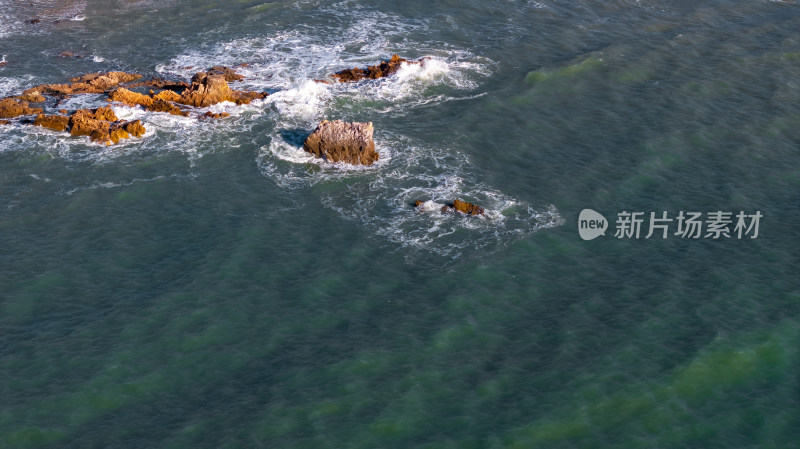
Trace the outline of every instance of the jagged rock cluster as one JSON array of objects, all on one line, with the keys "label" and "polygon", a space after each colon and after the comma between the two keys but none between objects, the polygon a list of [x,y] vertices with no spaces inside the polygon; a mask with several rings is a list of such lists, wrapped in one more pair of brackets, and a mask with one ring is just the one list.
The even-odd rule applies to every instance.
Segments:
[{"label": "jagged rock cluster", "polygon": [[[194,108],[202,108],[226,101],[241,105],[269,96],[266,92],[243,91],[231,89],[228,83],[243,80],[242,76],[230,67],[216,66],[208,70],[196,73],[189,82],[164,80],[159,78],[141,81],[142,75],[123,72],[92,73],[70,79],[70,84],[42,84],[23,91],[21,95],[0,99],[0,124],[8,124],[10,119],[37,114],[32,122],[19,121],[78,136],[89,136],[92,141],[108,144],[114,144],[125,138],[144,136],[145,129],[140,120],[128,121],[119,120],[110,107],[76,110],[71,113],[62,109],[56,114],[44,114],[44,108],[30,106],[45,103],[48,96],[56,99],[56,108],[60,101],[72,95],[91,93],[108,95],[108,101],[141,107],[147,110],[188,117]],[[364,123],[323,120],[303,143],[304,149],[315,156],[330,162],[343,162],[356,165],[371,165],[380,158],[375,149],[372,123]],[[403,63],[420,65],[426,58],[410,61],[395,54],[389,59],[372,66],[342,70],[329,76],[339,82],[353,82],[365,79],[376,79],[388,76],[398,71]],[[456,199],[453,204],[442,206],[442,212],[456,211],[469,215],[484,215],[484,208]],[[230,116],[226,113],[213,113],[209,111],[196,116],[203,119],[217,119]],[[148,95],[133,89],[150,87]],[[417,201],[414,206],[419,206],[423,201]],[[325,83],[329,80],[316,80]]]},{"label": "jagged rock cluster", "polygon": [[[239,81],[244,78],[229,67],[216,66],[207,71],[195,74],[190,83],[157,79],[135,83],[142,75],[123,72],[93,73],[70,79],[70,84],[42,84],[23,91],[22,95],[0,99],[0,119],[5,119],[37,114],[32,124],[59,131],[69,131],[72,136],[88,136],[95,142],[114,144],[125,138],[144,136],[145,129],[139,120],[127,122],[118,120],[110,107],[77,110],[70,113],[61,109],[59,114],[44,114],[44,108],[31,107],[31,103],[45,103],[48,95],[59,101],[77,94],[108,94],[109,101],[114,101],[133,106],[139,105],[150,111],[165,112],[176,115],[189,116],[189,107],[205,107],[225,101],[242,105],[267,96],[267,92],[238,91],[230,88],[228,82]],[[224,118],[230,114],[206,112],[198,117],[207,118]],[[157,93],[151,89],[149,95],[130,90],[139,87],[163,89]],[[0,120],[1,124],[9,124],[9,120]]]}]

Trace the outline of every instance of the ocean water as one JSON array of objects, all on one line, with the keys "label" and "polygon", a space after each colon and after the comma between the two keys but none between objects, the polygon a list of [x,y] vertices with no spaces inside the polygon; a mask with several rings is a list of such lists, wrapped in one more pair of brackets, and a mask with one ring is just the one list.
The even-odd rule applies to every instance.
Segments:
[{"label": "ocean water", "polygon": [[[232,116],[209,122],[112,104],[118,117],[143,120],[147,135],[109,147],[24,124],[0,125],[0,448],[791,448],[800,440],[800,194],[800,4],[792,1],[453,1],[392,3],[371,1],[96,1],[0,2],[0,97],[88,72],[118,70],[177,79],[214,65],[248,64],[237,88],[268,91],[271,96],[242,107],[224,103],[208,108]],[[762,213],[758,238],[615,238],[614,221],[622,211]],[[380,161],[367,168],[317,162],[302,151],[302,140],[322,118],[373,122]],[[408,59],[431,58],[383,80],[324,85],[312,81],[342,69],[373,64],[395,53]],[[589,207],[611,221],[605,236],[585,242],[578,233],[578,214]],[[442,215],[438,208],[458,197],[486,207],[483,217]],[[57,106],[70,109],[106,105],[101,95],[78,95]],[[66,49],[84,58],[58,57]]]}]

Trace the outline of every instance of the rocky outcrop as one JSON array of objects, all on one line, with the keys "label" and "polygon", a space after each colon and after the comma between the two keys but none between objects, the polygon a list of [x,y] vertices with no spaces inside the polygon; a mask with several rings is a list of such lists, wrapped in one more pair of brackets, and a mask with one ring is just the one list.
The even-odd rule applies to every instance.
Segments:
[{"label": "rocky outcrop", "polygon": [[161,99],[155,99],[151,105],[145,109],[155,112],[165,112],[174,115],[183,116],[187,116],[190,114],[183,110],[175,104],[169,101]]},{"label": "rocky outcrop", "polygon": [[146,131],[145,127],[143,125],[140,120],[133,120],[135,121],[124,122],[124,129],[131,135],[139,138],[143,137]]},{"label": "rocky outcrop", "polygon": [[144,135],[145,129],[139,120],[127,122],[123,121],[119,121],[111,108],[108,106],[96,109],[84,109],[76,111],[69,117],[69,126],[70,134],[74,136],[89,136],[92,141],[109,145],[118,143],[122,139],[130,138],[132,134],[138,138]]},{"label": "rocky outcrop", "polygon": [[268,94],[264,92],[238,91],[230,88],[227,82],[240,80],[244,78],[229,67],[216,66],[205,72],[199,72],[193,76],[191,84],[179,82],[170,82],[159,79],[133,84],[128,87],[147,86],[166,89],[156,94],[153,90],[149,95],[132,91],[124,87],[120,87],[109,93],[109,99],[115,101],[130,105],[139,105],[148,110],[186,116],[189,114],[175,103],[198,107],[207,107],[225,101],[233,102],[237,104],[247,104],[256,99],[265,98]]},{"label": "rocky outcrop", "polygon": [[152,106],[154,99],[150,96],[139,93],[121,87],[116,89],[109,94],[109,99],[112,101],[119,102],[131,106],[140,105],[146,107]]},{"label": "rocky outcrop", "polygon": [[184,89],[188,88],[190,84],[183,81],[171,81],[165,80],[161,78],[152,78],[152,79],[131,84],[127,87],[135,88],[138,87],[152,87],[162,89],[166,89],[176,91],[181,91]]},{"label": "rocky outcrop", "polygon": [[67,130],[69,126],[70,117],[63,115],[48,115],[41,113],[37,115],[37,116],[34,122],[34,126],[40,126],[48,128],[53,130],[62,132]]},{"label": "rocky outcrop", "polygon": [[181,97],[179,94],[171,90],[164,90],[152,96],[155,100],[172,101],[172,102],[179,101]]},{"label": "rocky outcrop", "polygon": [[69,115],[47,115],[42,113],[38,114],[33,124],[61,132],[67,131],[74,136],[89,136],[92,141],[109,145],[118,143],[122,139],[130,138],[132,136],[141,137],[145,134],[145,129],[140,120],[130,121],[119,121],[111,107],[106,106],[98,109],[80,109]]},{"label": "rocky outcrop", "polygon": [[353,82],[365,79],[376,79],[388,76],[398,71],[403,63],[416,64],[422,63],[426,57],[417,61],[409,61],[395,54],[388,60],[382,61],[377,65],[364,68],[356,68],[343,70],[331,76],[340,82]]},{"label": "rocky outcrop", "polygon": [[4,98],[0,100],[0,118],[11,118],[23,115],[38,114],[44,110],[40,108],[31,108],[28,101],[16,99],[17,98]]},{"label": "rocky outcrop", "polygon": [[235,101],[234,96],[226,80],[224,75],[215,75],[204,72],[200,72],[193,77],[191,86],[182,93],[179,102],[185,104],[197,107],[205,107],[225,101]]},{"label": "rocky outcrop", "polygon": [[34,90],[15,97],[17,99],[29,102],[30,103],[40,103],[46,101],[46,98],[37,91]]},{"label": "rocky outcrop", "polygon": [[113,72],[101,73],[98,72],[87,74],[69,79],[70,82],[77,83],[88,83],[92,85],[101,86],[107,89],[116,85],[131,82],[142,78],[142,75],[118,71],[111,71]]},{"label": "rocky outcrop", "polygon": [[116,122],[117,118],[111,108],[107,106],[96,110],[86,109],[78,110],[71,115],[69,123],[70,134],[74,136],[90,136],[93,141],[100,142],[106,142],[110,140],[110,122]]},{"label": "rocky outcrop", "polygon": [[191,85],[181,93],[180,99],[174,101],[184,104],[197,107],[207,107],[225,101],[233,102],[239,105],[248,104],[254,100],[265,98],[269,95],[265,92],[239,91],[230,89],[228,81],[236,81],[244,79],[233,70],[227,67],[217,66],[206,72],[199,72],[193,76]]},{"label": "rocky outcrop", "polygon": [[25,90],[22,95],[30,94],[34,92],[45,95],[64,97],[76,94],[93,93],[103,93],[123,83],[127,83],[135,80],[141,78],[141,75],[122,72],[110,72],[106,73],[93,73],[70,79],[71,84],[44,84]]},{"label": "rocky outcrop", "polygon": [[154,96],[150,96],[143,94],[131,91],[125,88],[119,88],[109,93],[109,100],[118,102],[132,106],[140,105],[146,109],[155,112],[166,112],[175,115],[186,116],[189,114],[171,102],[180,99],[180,95],[172,91],[164,91]]},{"label": "rocky outcrop", "polygon": [[303,145],[304,149],[317,157],[322,158],[329,162],[343,162],[356,165],[370,165],[377,161],[379,156],[375,149],[373,138],[373,123],[344,122],[339,120],[333,121],[326,120],[321,122],[313,132],[305,141]]},{"label": "rocky outcrop", "polygon": [[208,75],[222,75],[227,82],[231,82],[240,81],[245,77],[235,72],[235,70],[229,67],[223,66],[214,66],[205,73]]}]

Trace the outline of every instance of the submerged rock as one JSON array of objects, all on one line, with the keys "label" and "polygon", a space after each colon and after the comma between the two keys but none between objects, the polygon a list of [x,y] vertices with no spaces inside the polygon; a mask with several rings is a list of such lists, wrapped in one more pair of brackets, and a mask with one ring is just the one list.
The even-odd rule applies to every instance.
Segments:
[{"label": "submerged rock", "polygon": [[[442,205],[441,210],[442,213],[455,212],[459,212],[468,215],[476,216],[477,215],[484,215],[484,210],[482,207],[457,199],[451,204]],[[414,203],[416,207],[424,203],[424,202],[418,200]]]},{"label": "submerged rock", "polygon": [[355,165],[370,165],[377,161],[379,156],[375,149],[373,138],[373,127],[372,123],[345,122],[338,120],[332,122],[325,120],[320,123],[314,131],[305,141],[303,145],[304,149],[319,158],[323,158],[329,162],[344,162]]},{"label": "submerged rock", "polygon": [[40,108],[31,108],[28,101],[16,99],[17,98],[4,98],[0,100],[0,118],[11,118],[23,115],[38,114],[44,110]]},{"label": "submerged rock", "polygon": [[[343,70],[332,75],[332,77],[336,79],[340,82],[354,82],[363,79],[376,79],[388,76],[398,71],[403,63],[416,64],[422,63],[426,58],[415,61],[409,61],[395,54],[388,60],[382,61],[377,65],[364,68],[356,68]],[[320,80],[322,83],[327,81]]]},{"label": "submerged rock", "polygon": [[214,113],[210,111],[207,112],[200,117],[203,118],[209,118],[218,119],[228,117],[230,116],[230,114],[226,112]]},{"label": "submerged rock", "polygon": [[59,57],[72,58],[76,58],[81,59],[85,58],[85,55],[79,54],[77,54],[70,50],[64,50],[66,51],[61,51],[58,55]]}]

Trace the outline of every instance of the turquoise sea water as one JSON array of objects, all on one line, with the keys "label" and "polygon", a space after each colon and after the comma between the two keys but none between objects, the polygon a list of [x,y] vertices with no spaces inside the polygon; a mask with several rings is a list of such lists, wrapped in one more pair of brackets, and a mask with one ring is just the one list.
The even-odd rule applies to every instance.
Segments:
[{"label": "turquoise sea water", "polygon": [[[387,3],[368,1],[103,1],[0,1],[0,97],[88,72],[118,70],[181,79],[212,65],[248,63],[238,87],[272,92],[269,98],[246,106],[216,105],[233,116],[211,123],[114,105],[117,116],[142,119],[149,133],[111,148],[19,123],[0,127],[0,448],[792,448],[800,438],[800,241],[796,227],[800,220],[800,4],[768,1],[460,1]],[[680,211],[762,212],[757,239],[614,239],[613,221],[620,211],[667,212],[673,217]],[[373,121],[381,162],[367,169],[319,164],[301,152],[302,138],[322,119]],[[407,67],[389,79],[352,85],[323,85],[311,81],[342,69],[375,64],[395,53],[407,58],[432,57],[423,67]],[[445,203],[459,197],[486,206],[488,216],[475,219],[414,211],[414,199]],[[578,235],[578,213],[588,207],[612,220],[607,236],[584,242]],[[102,96],[83,95],[58,106],[70,108],[105,105]],[[86,58],[57,57],[65,49]]]}]

